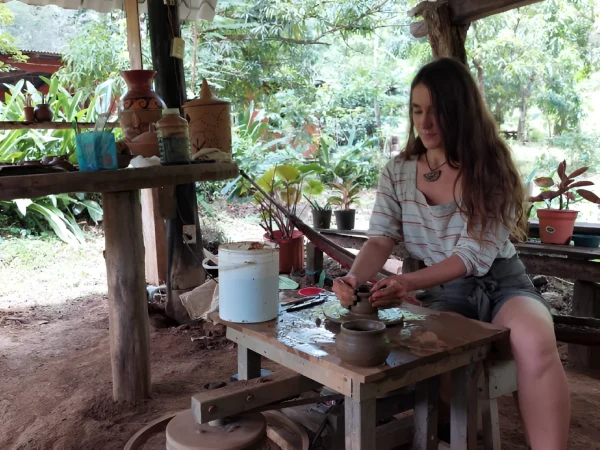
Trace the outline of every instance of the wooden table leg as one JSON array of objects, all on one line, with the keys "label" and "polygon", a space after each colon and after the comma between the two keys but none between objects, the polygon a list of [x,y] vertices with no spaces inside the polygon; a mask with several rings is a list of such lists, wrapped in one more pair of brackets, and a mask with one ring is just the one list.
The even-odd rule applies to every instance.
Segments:
[{"label": "wooden table leg", "polygon": [[376,438],[376,399],[373,398],[361,401],[356,400],[349,397],[345,397],[345,450],[371,450],[375,448]]},{"label": "wooden table leg", "polygon": [[[573,295],[572,316],[600,318],[600,284],[592,282],[578,280],[575,282]],[[596,369],[600,368],[600,346],[589,346],[570,344],[568,346],[568,359],[570,364],[579,368],[592,369]]]},{"label": "wooden table leg", "polygon": [[238,380],[247,380],[260,377],[261,375],[261,355],[238,344]]},{"label": "wooden table leg", "polygon": [[413,450],[437,450],[438,446],[438,437],[437,433],[438,423],[438,407],[440,391],[440,381],[439,377],[433,377],[416,384],[414,414],[415,426],[415,430],[413,442]]},{"label": "wooden table leg", "polygon": [[476,363],[452,371],[451,419],[451,450],[476,450],[477,446],[477,430],[478,422],[477,418],[478,410],[476,368]]},{"label": "wooden table leg", "polygon": [[105,256],[108,283],[109,325],[113,388],[113,397],[115,401],[137,401],[150,396],[151,380],[149,350],[149,329],[144,264],[144,250],[141,217],[140,195],[139,191],[118,192],[104,193],[103,198],[105,245]]}]

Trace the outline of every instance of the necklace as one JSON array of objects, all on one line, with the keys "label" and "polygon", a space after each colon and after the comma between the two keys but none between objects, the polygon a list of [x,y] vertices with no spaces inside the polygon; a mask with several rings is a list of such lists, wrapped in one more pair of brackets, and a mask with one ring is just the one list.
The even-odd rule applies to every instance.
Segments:
[{"label": "necklace", "polygon": [[441,172],[440,168],[446,164],[447,160],[443,163],[435,168],[436,169],[432,168],[428,160],[427,153],[425,153],[426,161],[428,166],[430,170],[430,172],[426,173],[423,175],[426,180],[430,182],[433,182],[439,179]]}]

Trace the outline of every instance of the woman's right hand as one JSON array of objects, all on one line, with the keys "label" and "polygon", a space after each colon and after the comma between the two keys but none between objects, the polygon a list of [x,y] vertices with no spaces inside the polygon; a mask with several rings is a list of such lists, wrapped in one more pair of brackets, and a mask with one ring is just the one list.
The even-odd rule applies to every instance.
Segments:
[{"label": "woman's right hand", "polygon": [[334,279],[333,284],[333,291],[336,295],[340,302],[343,307],[348,308],[354,304],[356,300],[355,294],[355,290],[358,286],[358,282],[355,276],[351,275],[345,276]]}]

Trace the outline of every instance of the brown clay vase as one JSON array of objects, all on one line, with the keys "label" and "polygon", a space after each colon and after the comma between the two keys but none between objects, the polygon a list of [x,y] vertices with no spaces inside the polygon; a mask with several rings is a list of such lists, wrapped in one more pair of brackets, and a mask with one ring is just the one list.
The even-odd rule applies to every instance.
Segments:
[{"label": "brown clay vase", "polygon": [[122,98],[122,109],[120,123],[126,138],[131,140],[143,133],[148,131],[149,125],[158,121],[161,117],[162,111],[166,106],[162,99],[152,90],[152,83],[157,71],[149,70],[130,70],[128,71],[122,71],[121,74],[128,86],[128,91]]},{"label": "brown clay vase", "polygon": [[231,131],[230,102],[214,97],[206,80],[207,79],[203,79],[200,98],[187,102],[182,106],[185,118],[189,121],[191,152],[193,155],[203,148],[216,148],[223,152],[231,154],[232,150],[231,145],[232,140]]},{"label": "brown clay vase", "polygon": [[358,288],[357,297],[358,299],[356,304],[351,306],[350,310],[353,314],[369,316],[377,314],[377,309],[370,303],[369,299],[371,295],[370,291],[372,287],[371,285],[362,285]]},{"label": "brown clay vase", "polygon": [[340,332],[336,340],[337,356],[345,363],[353,366],[364,367],[372,367],[384,364],[391,351],[390,341],[386,333],[386,324],[375,320],[355,320],[346,322],[341,325]]},{"label": "brown clay vase", "polygon": [[52,121],[53,117],[53,113],[48,104],[37,104],[34,109],[34,117],[37,122],[47,122]]}]

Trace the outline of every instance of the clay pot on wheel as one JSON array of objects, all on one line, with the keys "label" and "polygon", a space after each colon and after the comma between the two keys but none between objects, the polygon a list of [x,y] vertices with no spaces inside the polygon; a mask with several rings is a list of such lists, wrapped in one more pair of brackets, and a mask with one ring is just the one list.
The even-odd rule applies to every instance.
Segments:
[{"label": "clay pot on wheel", "polygon": [[372,367],[384,364],[391,351],[390,341],[386,333],[386,325],[381,322],[373,320],[354,320],[342,324],[339,335],[337,336],[336,343],[337,354],[344,363],[354,366],[363,367]]},{"label": "clay pot on wheel", "polygon": [[361,285],[358,289],[357,295],[358,299],[357,303],[350,308],[351,312],[355,314],[362,315],[373,315],[377,314],[377,309],[370,303],[369,299],[371,295],[370,291],[372,287],[371,285]]}]

